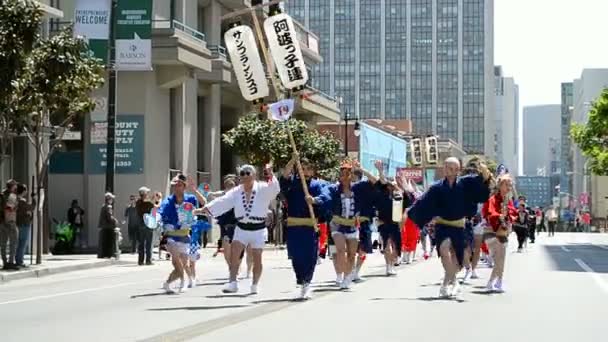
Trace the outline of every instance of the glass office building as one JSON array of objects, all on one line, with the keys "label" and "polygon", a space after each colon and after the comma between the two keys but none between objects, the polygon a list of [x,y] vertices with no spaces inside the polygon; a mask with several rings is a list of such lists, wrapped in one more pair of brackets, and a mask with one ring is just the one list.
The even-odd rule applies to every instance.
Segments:
[{"label": "glass office building", "polygon": [[434,134],[457,141],[469,152],[493,155],[494,95],[493,56],[493,0],[292,0],[285,4],[286,11],[321,37],[320,48],[324,61],[313,67],[312,86],[330,95],[344,98],[343,110],[350,118],[411,119],[416,132],[420,134]]}]

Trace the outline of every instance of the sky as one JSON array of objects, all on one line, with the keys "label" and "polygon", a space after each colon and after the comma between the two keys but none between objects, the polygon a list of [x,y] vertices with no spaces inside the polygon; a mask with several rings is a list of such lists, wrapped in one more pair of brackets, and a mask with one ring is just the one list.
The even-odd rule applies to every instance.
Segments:
[{"label": "sky", "polygon": [[[606,15],[608,11],[608,0],[494,0],[495,9],[495,65],[502,65],[504,75],[513,77],[519,86],[520,94],[520,123],[523,106],[546,104],[559,104],[561,100],[560,87],[562,82],[569,82],[579,77],[584,68],[608,68],[608,44],[605,43],[608,30]],[[522,125],[520,125],[519,140],[522,147]],[[523,163],[523,156],[520,150],[520,171]]]}]

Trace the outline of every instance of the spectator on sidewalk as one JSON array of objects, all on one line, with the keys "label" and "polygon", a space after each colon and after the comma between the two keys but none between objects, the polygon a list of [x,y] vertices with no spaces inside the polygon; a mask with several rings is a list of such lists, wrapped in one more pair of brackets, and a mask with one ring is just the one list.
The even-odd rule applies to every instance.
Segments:
[{"label": "spectator on sidewalk", "polygon": [[113,206],[115,196],[109,192],[105,194],[105,199],[104,204],[100,210],[99,223],[98,225],[100,229],[99,249],[98,258],[109,258],[118,256],[118,250],[116,244],[116,234],[115,230],[118,225],[118,220],[114,217]]},{"label": "spectator on sidewalk", "polygon": [[84,216],[85,212],[80,206],[78,200],[74,199],[71,204],[71,206],[68,210],[67,214],[68,222],[71,226],[75,234],[75,237],[72,243],[72,247],[75,242],[78,241],[79,247],[86,247],[86,238],[85,234],[83,230]]},{"label": "spectator on sidewalk", "polygon": [[126,207],[125,211],[124,216],[127,222],[129,240],[131,244],[131,253],[134,254],[138,246],[139,227],[141,219],[138,215],[136,207],[136,199],[135,195],[130,195],[129,205]]},{"label": "spectator on sidewalk", "polygon": [[[0,252],[3,263],[3,269],[8,270],[17,270],[18,268],[15,261],[16,252],[18,241],[18,230],[16,222],[17,217],[16,212],[18,203],[16,194],[17,182],[11,179],[7,182],[6,187],[3,191],[0,202],[2,207],[0,224]],[[9,248],[9,253],[7,257],[7,243]]]},{"label": "spectator on sidewalk", "polygon": [[140,266],[144,264],[144,253],[145,255],[145,261],[146,265],[152,265],[152,248],[153,230],[146,227],[143,218],[145,214],[150,214],[151,210],[156,206],[148,198],[148,196],[150,189],[144,186],[139,189],[139,198],[136,203],[136,207],[139,225],[139,232],[138,263]]},{"label": "spectator on sidewalk", "polygon": [[555,228],[557,224],[557,221],[558,217],[557,212],[554,206],[550,206],[545,215],[548,223],[548,236],[554,236],[555,234]]},{"label": "spectator on sidewalk", "polygon": [[30,204],[27,197],[28,191],[26,186],[20,183],[17,187],[18,204],[17,207],[17,215],[16,222],[19,230],[18,237],[18,241],[16,253],[16,263],[18,267],[26,267],[24,263],[24,256],[27,249],[30,238],[33,218],[33,214],[36,204],[35,194],[31,195],[32,200]]}]

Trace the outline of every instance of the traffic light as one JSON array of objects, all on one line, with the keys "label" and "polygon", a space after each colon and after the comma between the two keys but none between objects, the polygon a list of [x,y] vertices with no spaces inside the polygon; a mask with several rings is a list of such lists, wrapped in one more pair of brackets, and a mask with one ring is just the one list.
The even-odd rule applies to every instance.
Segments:
[{"label": "traffic light", "polygon": [[437,138],[433,136],[425,138],[426,147],[426,152],[427,162],[430,164],[437,164],[439,159],[439,156],[437,142]]},{"label": "traffic light", "polygon": [[418,166],[422,164],[423,160],[421,144],[421,140],[417,138],[410,140],[410,148],[412,164],[415,166]]}]

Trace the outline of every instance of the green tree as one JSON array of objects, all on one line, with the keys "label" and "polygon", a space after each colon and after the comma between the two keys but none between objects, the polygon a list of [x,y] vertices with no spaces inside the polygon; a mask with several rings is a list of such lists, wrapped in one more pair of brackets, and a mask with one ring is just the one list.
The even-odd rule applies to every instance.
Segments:
[{"label": "green tree", "polygon": [[586,124],[573,124],[570,131],[572,139],[576,143],[583,153],[588,159],[588,168],[593,174],[600,175],[608,175],[608,88],[606,88],[592,106],[588,116],[588,120]]},{"label": "green tree", "polygon": [[328,133],[320,133],[314,129],[309,129],[304,121],[293,119],[283,122],[269,120],[262,118],[256,113],[249,113],[241,118],[237,126],[223,135],[223,141],[239,156],[249,163],[256,165],[262,165],[272,160],[275,166],[280,168],[286,165],[291,158],[292,150],[288,136],[287,127],[291,130],[300,155],[307,158],[314,163],[321,174],[326,175],[332,174],[338,167],[340,159],[339,152],[340,142]]},{"label": "green tree", "polygon": [[38,201],[37,212],[37,263],[41,262],[43,215],[49,158],[55,147],[59,146],[64,133],[78,117],[93,110],[95,105],[90,96],[91,92],[102,85],[104,70],[101,61],[92,56],[85,41],[74,37],[70,26],[49,39],[41,39],[38,33],[42,18],[42,12],[36,2],[29,0],[4,0],[0,9],[0,72],[3,76],[0,86],[0,113],[2,126],[3,142],[8,141],[15,135],[26,135],[36,150],[35,178]]}]

